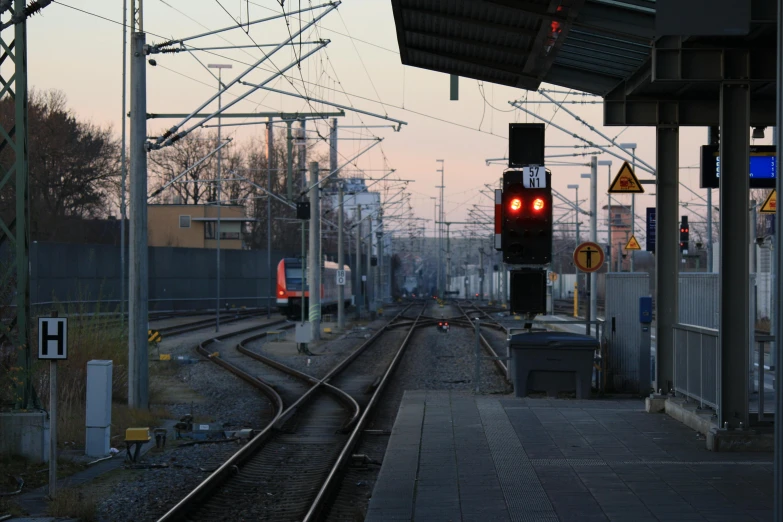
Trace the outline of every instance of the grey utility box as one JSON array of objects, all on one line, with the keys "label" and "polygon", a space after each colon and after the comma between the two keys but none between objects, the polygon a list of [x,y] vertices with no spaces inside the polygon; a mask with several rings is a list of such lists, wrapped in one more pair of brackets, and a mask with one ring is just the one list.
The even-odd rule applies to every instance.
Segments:
[{"label": "grey utility box", "polygon": [[557,396],[558,393],[575,391],[578,399],[590,398],[594,353],[599,347],[599,343],[595,338],[585,335],[562,332],[533,332],[511,335],[508,341],[511,354],[511,369],[516,397],[525,397],[529,391],[545,391],[548,396]]}]

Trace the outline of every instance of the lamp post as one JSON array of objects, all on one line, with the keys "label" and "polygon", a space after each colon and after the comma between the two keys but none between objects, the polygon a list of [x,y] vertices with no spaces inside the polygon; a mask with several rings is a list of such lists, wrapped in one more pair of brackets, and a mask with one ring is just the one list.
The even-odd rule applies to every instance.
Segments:
[{"label": "lamp post", "polygon": [[[438,264],[439,268],[441,264],[441,258],[443,250],[443,223],[445,219],[444,206],[444,177],[445,163],[443,159],[437,159],[435,160],[441,164],[441,168],[435,171],[441,173],[441,185],[436,188],[440,188],[440,218],[438,221],[440,222],[438,239],[438,258],[439,262]],[[443,298],[443,290],[439,285],[438,293],[439,298]],[[439,276],[439,284],[440,286],[440,278]]]},{"label": "lamp post", "polygon": [[[631,149],[632,151],[632,167],[635,175],[635,170],[636,158],[635,151],[637,147],[637,143],[619,143],[620,147],[626,150]],[[635,234],[635,194],[632,193],[631,212],[631,235],[634,236]],[[634,272],[634,256],[635,252],[633,249],[630,253],[631,257],[630,262],[630,272]]]},{"label": "lamp post", "polygon": [[[611,268],[611,250],[612,252],[611,243],[611,194],[608,194],[607,215],[607,243],[606,259],[607,265]],[[608,182],[608,188],[611,184],[611,170],[612,160],[598,160],[598,166],[607,166]]]},{"label": "lamp post", "polygon": [[[576,233],[575,242],[575,250],[580,243],[580,235],[579,212],[579,201],[578,196],[579,184],[569,184],[566,188],[575,190],[575,224],[576,228],[575,235]],[[575,268],[575,271],[577,282],[579,278],[579,271]]]},{"label": "lamp post", "polygon": [[[217,156],[217,185],[216,190],[217,214],[215,230],[216,244],[216,332],[219,332],[220,324],[220,242],[221,204],[221,169],[222,149],[218,149]],[[218,109],[222,112],[222,90],[223,86],[222,79],[222,70],[232,68],[232,64],[209,64],[208,68],[218,69],[218,89],[219,93],[218,100]],[[219,146],[222,138],[221,133],[221,114],[219,111],[218,118],[218,144]]]}]

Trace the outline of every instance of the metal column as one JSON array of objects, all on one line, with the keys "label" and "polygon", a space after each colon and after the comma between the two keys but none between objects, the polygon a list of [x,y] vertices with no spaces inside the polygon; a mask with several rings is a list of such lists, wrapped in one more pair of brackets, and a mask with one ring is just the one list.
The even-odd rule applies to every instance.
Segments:
[{"label": "metal column", "polygon": [[309,253],[310,288],[309,297],[309,320],[312,330],[312,338],[315,342],[320,339],[321,299],[321,266],[322,260],[320,254],[320,220],[319,189],[317,185],[319,178],[319,163],[311,162],[309,166],[311,188],[310,193],[311,219],[310,218]]},{"label": "metal column", "polygon": [[678,241],[679,221],[678,213],[679,209],[679,126],[659,126],[656,130],[656,152],[657,158],[656,197],[656,282],[655,295],[657,327],[656,332],[656,356],[657,388],[662,389],[664,393],[669,393],[673,385],[674,369],[673,350],[674,344],[673,327],[678,321],[678,303],[679,245]]},{"label": "metal column", "polygon": [[373,248],[373,216],[368,214],[368,227],[366,257],[366,268],[365,272],[366,278],[366,282],[364,290],[365,301],[368,312],[374,311],[371,300],[375,296],[371,296],[372,292],[372,282],[371,277],[372,273],[371,264],[371,260]]},{"label": "metal column", "polygon": [[[775,408],[776,416],[774,428],[774,507],[773,520],[783,520],[783,420],[783,361],[783,318],[779,315],[783,309],[781,298],[783,294],[783,253],[780,248],[774,248],[774,278],[775,292],[773,330],[777,342],[774,343],[775,351],[775,391],[776,395]],[[776,164],[779,165],[783,152],[783,95],[783,64],[783,0],[777,0],[777,65],[776,82],[778,87],[776,91],[776,129],[774,142],[777,152]],[[776,246],[781,245],[780,236],[783,225],[783,212],[777,212],[775,216]],[[779,175],[776,180],[776,188],[777,194],[783,193],[783,179]]]},{"label": "metal column", "polygon": [[[590,210],[591,214],[590,219],[590,241],[597,244],[597,158],[593,156],[590,163],[591,168],[590,175]],[[596,285],[597,275],[594,273],[589,273],[589,285],[590,299],[589,297],[590,316],[593,320],[597,320],[597,290]]]},{"label": "metal column", "polygon": [[286,175],[287,197],[291,201],[293,198],[293,147],[292,124],[292,120],[286,121],[287,143],[287,171]]},{"label": "metal column", "polygon": [[[271,197],[267,194],[267,283],[268,281],[267,290],[268,294],[267,299],[267,318],[271,318],[272,301],[274,293],[273,290],[272,278],[275,273],[272,268],[271,261],[272,240],[271,225]],[[273,168],[273,137],[274,131],[272,123],[272,117],[269,116],[267,126],[267,188],[268,194],[272,194],[272,183],[271,183]],[[276,168],[273,172],[277,173]]]},{"label": "metal column", "polygon": [[148,408],[148,402],[148,296],[147,162],[146,133],[146,74],[145,33],[136,31],[132,36],[131,70],[130,165],[129,279],[129,328],[128,403],[131,408]]},{"label": "metal column", "polygon": [[748,427],[748,388],[749,290],[748,286],[749,262],[748,250],[749,236],[749,198],[750,94],[749,85],[724,83],[721,87],[720,104],[720,150],[721,166],[720,187],[721,238],[720,259],[720,311],[721,388],[719,403],[719,425],[727,421],[732,429],[741,423]]},{"label": "metal column", "polygon": [[357,318],[361,318],[361,313],[363,306],[363,291],[362,270],[361,255],[362,233],[362,226],[361,205],[357,204],[356,207],[355,219],[356,223],[356,250],[355,271],[355,301],[357,312]]},{"label": "metal column", "polygon": [[[342,182],[339,187],[338,198],[338,270],[345,270],[344,257],[344,240],[343,236],[344,220],[344,190]],[[345,285],[338,285],[338,327],[341,331],[345,326],[344,306],[345,302]]]}]

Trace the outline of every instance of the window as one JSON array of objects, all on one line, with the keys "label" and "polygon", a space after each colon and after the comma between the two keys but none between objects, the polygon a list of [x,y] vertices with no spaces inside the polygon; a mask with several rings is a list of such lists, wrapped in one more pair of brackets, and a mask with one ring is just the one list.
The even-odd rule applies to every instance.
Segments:
[{"label": "window", "polygon": [[180,215],[179,218],[179,227],[182,228],[190,228],[191,226],[191,216],[189,215]]},{"label": "window", "polygon": [[[225,240],[237,240],[241,239],[241,223],[237,222],[221,222],[220,231],[220,239]],[[216,222],[205,222],[205,239],[214,240],[215,236]]]}]

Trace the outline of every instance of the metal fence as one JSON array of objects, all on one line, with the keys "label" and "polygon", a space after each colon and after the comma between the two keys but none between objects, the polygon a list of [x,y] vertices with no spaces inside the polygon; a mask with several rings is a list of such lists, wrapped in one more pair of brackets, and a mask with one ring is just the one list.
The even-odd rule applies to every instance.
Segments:
[{"label": "metal fence", "polygon": [[679,312],[678,322],[682,324],[694,325],[709,328],[719,328],[720,291],[719,286],[719,273],[679,273]]},{"label": "metal fence", "polygon": [[674,389],[678,393],[700,402],[702,407],[706,405],[718,411],[721,380],[719,330],[712,328],[683,324],[676,324],[673,329],[674,333]]},{"label": "metal fence", "polygon": [[[30,248],[31,282],[31,301],[34,306],[48,306],[54,303],[78,303],[89,311],[99,304],[104,308],[118,309],[121,295],[119,246],[109,245],[41,243],[36,241]],[[160,247],[149,247],[149,310],[188,310],[214,308],[216,296],[216,251],[211,249]],[[266,251],[238,250],[222,250],[221,255],[221,306],[232,305],[253,307],[266,305],[271,281],[273,294],[275,290],[277,264],[285,254],[273,251],[271,271],[267,265]]]}]

